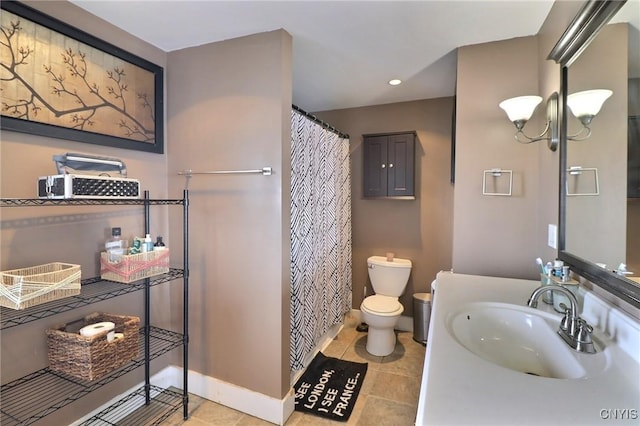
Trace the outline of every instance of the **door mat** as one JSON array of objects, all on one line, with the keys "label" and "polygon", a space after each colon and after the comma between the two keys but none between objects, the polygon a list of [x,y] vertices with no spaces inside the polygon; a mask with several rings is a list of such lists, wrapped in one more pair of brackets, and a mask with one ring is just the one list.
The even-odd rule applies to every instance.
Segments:
[{"label": "door mat", "polygon": [[347,421],[351,414],[366,374],[368,364],[346,361],[326,356],[319,352],[310,363],[306,370],[294,386],[295,394],[295,410],[308,413],[333,420],[342,421]]}]

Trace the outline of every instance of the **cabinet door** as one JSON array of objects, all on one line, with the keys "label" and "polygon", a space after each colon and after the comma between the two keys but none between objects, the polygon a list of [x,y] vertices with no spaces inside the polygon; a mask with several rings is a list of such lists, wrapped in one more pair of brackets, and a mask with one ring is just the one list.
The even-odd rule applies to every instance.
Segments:
[{"label": "cabinet door", "polygon": [[388,136],[388,162],[387,167],[388,171],[387,188],[387,196],[414,196],[414,168],[415,138],[414,134],[399,134]]},{"label": "cabinet door", "polygon": [[363,167],[363,193],[364,197],[383,197],[387,195],[387,136],[370,136],[364,138],[363,145],[363,154],[364,158]]}]

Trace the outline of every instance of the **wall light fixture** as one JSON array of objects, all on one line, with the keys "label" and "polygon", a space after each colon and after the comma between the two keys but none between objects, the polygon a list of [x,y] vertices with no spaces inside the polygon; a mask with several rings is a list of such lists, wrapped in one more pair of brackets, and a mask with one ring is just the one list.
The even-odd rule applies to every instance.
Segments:
[{"label": "wall light fixture", "polygon": [[[513,122],[517,130],[515,138],[518,142],[526,144],[539,141],[546,140],[549,148],[553,151],[557,150],[559,129],[558,122],[558,95],[555,91],[547,101],[547,119],[545,129],[538,136],[532,137],[527,136],[523,131],[526,122],[530,119],[538,104],[542,103],[542,98],[538,96],[523,96],[507,99],[498,105],[507,113],[509,120]],[[521,134],[526,140],[520,139]]]},{"label": "wall light fixture", "polygon": [[583,128],[577,133],[568,137],[569,140],[580,141],[589,138],[591,134],[591,123],[593,119],[599,112],[605,101],[611,96],[613,92],[607,89],[593,89],[574,93],[567,96],[567,105],[572,113],[582,124]]},{"label": "wall light fixture", "polygon": [[[553,151],[557,150],[559,129],[558,118],[558,94],[554,91],[547,101],[547,118],[545,128],[538,136],[530,137],[524,133],[523,128],[534,112],[536,108],[543,100],[540,96],[523,96],[512,98],[502,101],[499,105],[507,114],[509,118],[514,124],[517,130],[514,138],[521,143],[529,143],[546,140],[549,148]],[[614,93],[607,89],[594,89],[574,93],[567,96],[567,104],[571,112],[582,124],[582,129],[575,134],[567,136],[567,139],[577,141],[585,140],[591,136],[591,123],[593,119],[600,111],[605,101]]]}]

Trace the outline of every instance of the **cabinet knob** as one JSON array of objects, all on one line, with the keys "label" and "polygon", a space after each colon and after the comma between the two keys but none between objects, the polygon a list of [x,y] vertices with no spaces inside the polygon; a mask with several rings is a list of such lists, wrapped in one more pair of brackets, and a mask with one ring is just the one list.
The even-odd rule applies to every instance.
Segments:
[{"label": "cabinet knob", "polygon": [[383,167],[383,169],[387,166],[383,163],[381,166],[382,169]]},{"label": "cabinet knob", "polygon": [[389,167],[389,168],[393,168],[394,167],[392,162],[391,164],[390,162]]}]

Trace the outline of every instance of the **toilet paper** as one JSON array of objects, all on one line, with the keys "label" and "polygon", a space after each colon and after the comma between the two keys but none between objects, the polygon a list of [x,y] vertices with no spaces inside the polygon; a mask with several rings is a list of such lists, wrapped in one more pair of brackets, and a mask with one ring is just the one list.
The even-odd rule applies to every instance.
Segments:
[{"label": "toilet paper", "polygon": [[124,339],[124,334],[122,333],[114,333],[114,339],[115,341],[119,340]]},{"label": "toilet paper", "polygon": [[80,335],[87,337],[92,337],[97,335],[106,331],[110,331],[112,335],[115,325],[113,322],[100,322],[98,323],[92,324],[84,327],[79,330]]}]

